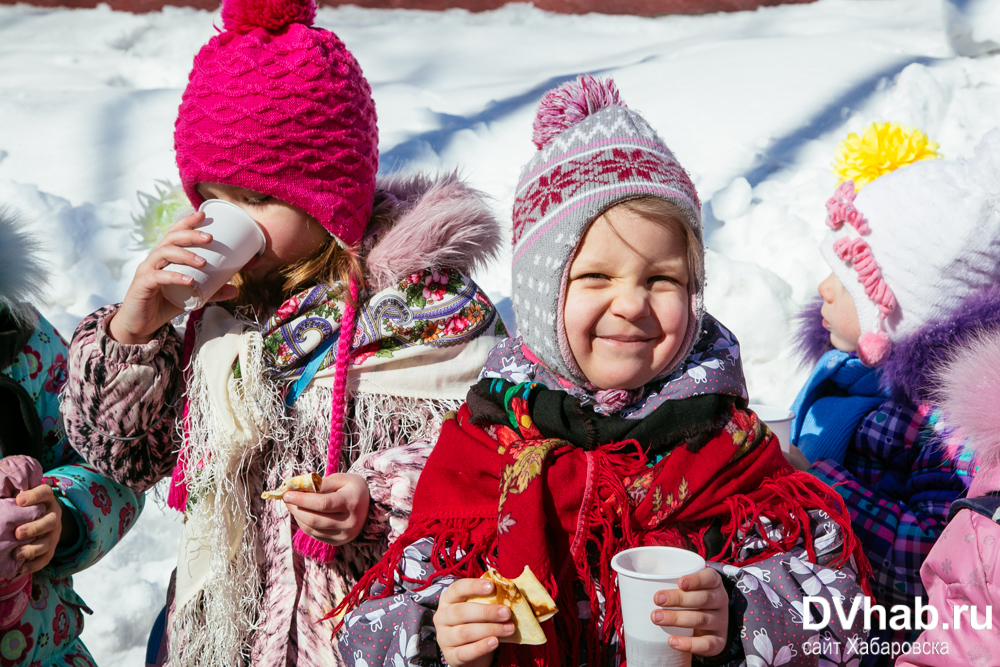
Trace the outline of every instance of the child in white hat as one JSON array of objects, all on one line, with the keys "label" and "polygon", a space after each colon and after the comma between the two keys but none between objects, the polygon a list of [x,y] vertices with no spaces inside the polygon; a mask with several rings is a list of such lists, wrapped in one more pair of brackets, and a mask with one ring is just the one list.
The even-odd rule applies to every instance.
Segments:
[{"label": "child in white hat", "polygon": [[818,311],[804,313],[800,341],[806,356],[817,363],[795,402],[792,440],[811,465],[810,471],[840,492],[852,514],[852,524],[873,566],[875,600],[884,605],[912,605],[916,596],[926,595],[917,572],[945,525],[949,504],[964,496],[974,472],[972,457],[958,442],[943,446],[956,437],[943,427],[934,400],[933,364],[982,327],[1000,323],[1000,131],[987,135],[969,160],[937,160],[936,146],[919,131],[882,122],[867,129],[862,138],[854,134],[841,146],[839,167],[844,179],[827,204],[829,230],[820,248],[833,272],[819,287]]}]

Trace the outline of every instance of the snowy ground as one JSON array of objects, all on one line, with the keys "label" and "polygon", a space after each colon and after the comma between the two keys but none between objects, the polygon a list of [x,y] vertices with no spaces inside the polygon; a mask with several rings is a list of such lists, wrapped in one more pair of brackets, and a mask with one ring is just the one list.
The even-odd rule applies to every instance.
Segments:
[{"label": "snowy ground", "polygon": [[[380,118],[383,169],[458,170],[495,198],[496,211],[507,221],[519,167],[531,155],[530,123],[542,92],[582,72],[614,76],[628,105],[644,113],[690,171],[704,201],[708,248],[708,308],[739,335],[753,398],[787,406],[804,378],[789,350],[790,319],[828,271],[816,248],[823,231],[824,203],[835,186],[829,167],[837,140],[875,120],[892,120],[923,127],[948,157],[968,154],[978,139],[1000,121],[1000,56],[955,58],[944,36],[940,0],[821,0],[817,3],[696,17],[557,16],[520,5],[482,14],[340,9],[321,9],[317,23],[337,32],[357,56],[374,90]],[[28,216],[46,242],[56,275],[43,310],[67,337],[82,316],[122,297],[141,254],[131,235],[138,191],[153,192],[157,179],[178,180],[171,150],[173,120],[194,52],[215,32],[219,15],[173,7],[156,14],[134,15],[107,10],[49,10],[23,6],[0,6],[0,200]],[[146,635],[162,603],[177,547],[178,521],[150,502],[137,527],[98,565],[77,577],[77,587],[97,613],[87,621],[84,639],[103,666],[140,664]],[[509,310],[509,256],[477,278]]]}]

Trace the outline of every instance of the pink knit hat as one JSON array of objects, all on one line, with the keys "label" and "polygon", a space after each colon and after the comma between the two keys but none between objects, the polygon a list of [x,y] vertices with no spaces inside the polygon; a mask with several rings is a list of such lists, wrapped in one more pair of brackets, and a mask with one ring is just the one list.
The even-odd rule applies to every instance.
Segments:
[{"label": "pink knit hat", "polygon": [[226,0],[221,16],[226,31],[212,38],[196,56],[175,124],[175,150],[184,191],[196,207],[204,200],[195,188],[200,182],[216,182],[255,190],[297,206],[316,219],[345,246],[355,246],[362,238],[371,213],[378,162],[376,115],[370,87],[354,57],[335,34],[312,26],[316,10],[312,0]]}]

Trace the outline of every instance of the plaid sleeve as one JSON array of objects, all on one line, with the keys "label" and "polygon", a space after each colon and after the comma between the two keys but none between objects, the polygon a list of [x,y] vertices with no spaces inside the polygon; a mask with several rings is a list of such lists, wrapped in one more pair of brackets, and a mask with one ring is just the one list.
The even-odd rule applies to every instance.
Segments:
[{"label": "plaid sleeve", "polygon": [[922,406],[914,409],[890,401],[863,419],[843,466],[829,459],[816,462],[810,472],[837,490],[851,513],[853,530],[862,543],[874,571],[873,590],[878,601],[884,604],[911,604],[914,597],[925,593],[919,574],[922,563],[945,527],[947,512],[952,501],[965,495],[969,479],[956,464],[959,458],[942,446],[934,414]]}]

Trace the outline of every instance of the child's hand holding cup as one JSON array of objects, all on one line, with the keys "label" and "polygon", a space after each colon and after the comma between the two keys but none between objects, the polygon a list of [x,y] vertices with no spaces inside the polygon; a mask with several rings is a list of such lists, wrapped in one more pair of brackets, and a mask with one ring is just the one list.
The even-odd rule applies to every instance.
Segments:
[{"label": "child's hand holding cup", "polygon": [[[705,567],[705,560],[696,553],[671,547],[651,546],[625,550],[615,555],[611,563],[618,576],[627,662],[630,667],[677,667],[690,665],[692,653],[703,655],[716,655],[723,649],[728,628],[728,599],[718,573]],[[664,622],[674,622],[677,626],[666,626]],[[682,578],[685,586],[679,589]]]},{"label": "child's hand holding cup", "polygon": [[162,326],[184,311],[197,308],[212,300],[224,300],[235,296],[235,288],[225,284],[257,254],[261,254],[267,245],[264,234],[252,217],[235,205],[218,199],[205,201],[198,211],[176,222],[160,242],[138,267],[121,306],[108,323],[107,333],[120,344],[146,344],[155,337]]},{"label": "child's hand holding cup", "polygon": [[188,276],[193,280],[185,286],[178,284],[164,285],[161,289],[164,297],[175,305],[188,311],[200,308],[244,266],[255,256],[261,254],[265,250],[266,240],[261,229],[251,216],[238,206],[219,199],[210,199],[202,203],[198,211],[205,213],[205,221],[196,229],[211,235],[212,241],[206,245],[191,247],[191,251],[205,260],[204,266],[196,267],[184,264],[170,264],[163,269]]}]

